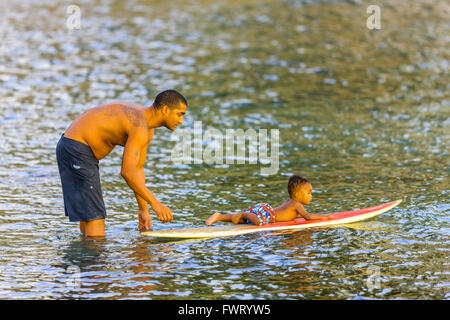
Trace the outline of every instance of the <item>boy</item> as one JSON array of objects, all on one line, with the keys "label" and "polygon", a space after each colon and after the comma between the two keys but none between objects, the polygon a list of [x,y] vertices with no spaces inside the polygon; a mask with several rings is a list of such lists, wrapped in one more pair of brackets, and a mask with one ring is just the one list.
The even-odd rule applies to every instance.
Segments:
[{"label": "boy", "polygon": [[333,219],[333,215],[327,215],[313,214],[309,213],[304,209],[303,204],[309,204],[312,199],[311,190],[312,192],[312,185],[308,180],[299,175],[292,175],[289,180],[288,185],[288,190],[290,198],[282,204],[274,209],[268,203],[260,203],[253,206],[244,211],[239,212],[235,214],[221,214],[217,212],[212,215],[206,220],[205,224],[210,225],[218,221],[222,221],[233,222],[234,224],[249,223],[256,225],[260,225],[291,220],[302,217],[307,220],[314,220]]},{"label": "boy", "polygon": [[158,94],[153,104],[147,107],[118,102],[103,105],[87,110],[76,119],[67,129],[58,142],[56,152],[63,193],[65,214],[71,221],[80,221],[80,231],[87,236],[104,236],[106,212],[101,189],[98,162],[113,150],[116,145],[124,146],[121,170],[121,175],[135,194],[139,209],[139,221],[138,230],[151,230],[151,218],[147,207],[149,203],[162,222],[169,222],[173,219],[173,215],[169,208],[159,202],[145,184],[144,167],[148,145],[153,137],[154,129],[163,126],[173,131],[177,126],[182,124],[187,107],[186,99],[178,92],[174,90],[167,90]]}]

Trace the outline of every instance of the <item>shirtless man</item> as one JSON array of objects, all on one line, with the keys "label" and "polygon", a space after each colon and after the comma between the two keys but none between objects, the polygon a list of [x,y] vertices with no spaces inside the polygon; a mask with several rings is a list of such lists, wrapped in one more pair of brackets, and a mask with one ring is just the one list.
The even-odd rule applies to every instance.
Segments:
[{"label": "shirtless man", "polygon": [[65,214],[71,221],[80,221],[80,231],[86,236],[104,236],[106,212],[101,190],[98,163],[113,150],[116,145],[124,146],[121,170],[121,175],[134,192],[139,208],[139,219],[138,230],[143,231],[151,229],[151,219],[147,204],[151,206],[162,222],[170,222],[174,218],[170,209],[158,201],[149,189],[145,185],[144,167],[148,145],[153,138],[154,128],[163,126],[173,131],[183,122],[183,117],[187,109],[186,99],[178,92],[174,90],[167,90],[158,94],[153,104],[149,107],[134,105],[126,103],[111,103],[89,109],[79,116],[67,129],[59,141],[56,150],[58,165],[63,191]]}]

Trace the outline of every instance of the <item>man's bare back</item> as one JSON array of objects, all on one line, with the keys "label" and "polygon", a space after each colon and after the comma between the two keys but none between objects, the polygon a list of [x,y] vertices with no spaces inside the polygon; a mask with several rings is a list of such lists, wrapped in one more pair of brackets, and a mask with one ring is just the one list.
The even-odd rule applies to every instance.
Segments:
[{"label": "man's bare back", "polygon": [[[81,143],[89,147],[95,159],[99,160],[105,158],[117,144],[124,147],[122,159],[121,175],[135,194],[139,209],[139,230],[146,230],[151,228],[151,219],[149,215],[147,203],[149,203],[162,222],[169,222],[173,219],[173,215],[169,208],[159,202],[145,185],[144,165],[148,146],[153,137],[154,129],[163,126],[173,131],[177,126],[182,124],[184,115],[187,109],[187,103],[184,97],[174,90],[167,90],[158,94],[152,106],[148,107],[119,102],[106,104],[87,110],[76,119],[67,129],[64,134],[64,138]],[[89,227],[92,221],[76,220],[80,222],[80,228],[82,232]],[[83,195],[75,195],[71,198],[79,202]],[[60,159],[65,159],[66,155],[61,155]],[[67,186],[71,184],[69,176],[69,182],[65,182]],[[69,195],[64,194],[65,198],[69,199]],[[104,230],[104,224],[100,228]]]},{"label": "man's bare back", "polygon": [[89,146],[98,160],[102,159],[110,153],[116,145],[125,146],[129,132],[138,128],[146,128],[148,129],[149,143],[153,134],[153,128],[148,128],[147,127],[146,108],[142,106],[117,102],[103,105],[87,110],[74,121],[65,132],[64,136],[71,139],[81,142]]}]

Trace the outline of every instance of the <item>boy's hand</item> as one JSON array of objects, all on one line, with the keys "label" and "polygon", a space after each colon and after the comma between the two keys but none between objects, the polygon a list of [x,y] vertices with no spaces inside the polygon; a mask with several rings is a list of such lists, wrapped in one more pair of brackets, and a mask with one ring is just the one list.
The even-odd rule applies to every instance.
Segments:
[{"label": "boy's hand", "polygon": [[173,215],[170,209],[164,205],[158,202],[158,203],[153,206],[152,207],[152,208],[158,216],[162,222],[171,222],[173,218]]},{"label": "boy's hand", "polygon": [[139,218],[138,231],[142,232],[151,230],[152,226],[151,216],[150,215],[148,211],[139,211]]}]

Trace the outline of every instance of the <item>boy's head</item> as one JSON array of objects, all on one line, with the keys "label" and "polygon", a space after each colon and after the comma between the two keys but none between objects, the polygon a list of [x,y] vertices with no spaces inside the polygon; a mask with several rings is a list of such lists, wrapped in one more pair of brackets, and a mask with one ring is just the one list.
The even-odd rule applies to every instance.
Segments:
[{"label": "boy's head", "polygon": [[183,117],[186,112],[187,108],[187,102],[184,96],[175,90],[168,90],[161,92],[157,95],[155,100],[153,106],[157,111],[161,111],[164,117],[164,126],[173,131],[179,125],[183,123]]},{"label": "boy's head", "polygon": [[310,182],[305,178],[297,174],[293,174],[290,178],[288,182],[288,190],[290,198],[294,200],[303,204],[308,204],[313,199],[311,194],[312,190],[312,186]]}]

